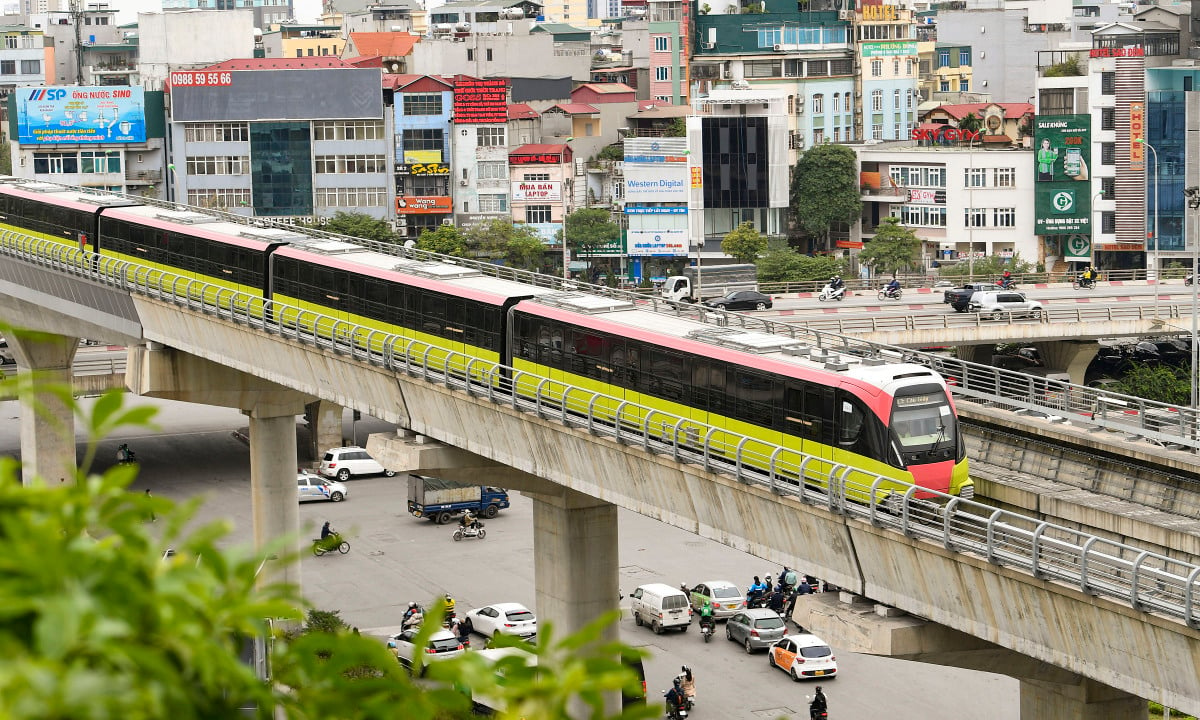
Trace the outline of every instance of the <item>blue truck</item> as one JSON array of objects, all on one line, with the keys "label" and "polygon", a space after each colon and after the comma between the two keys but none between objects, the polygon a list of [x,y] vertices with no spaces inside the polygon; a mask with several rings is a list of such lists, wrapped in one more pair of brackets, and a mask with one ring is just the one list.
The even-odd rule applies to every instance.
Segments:
[{"label": "blue truck", "polygon": [[483,518],[494,518],[500,510],[510,507],[509,497],[505,489],[492,486],[470,485],[466,486],[434,477],[410,474],[408,480],[408,511],[416,517],[428,519],[438,524],[443,524],[467,510]]}]

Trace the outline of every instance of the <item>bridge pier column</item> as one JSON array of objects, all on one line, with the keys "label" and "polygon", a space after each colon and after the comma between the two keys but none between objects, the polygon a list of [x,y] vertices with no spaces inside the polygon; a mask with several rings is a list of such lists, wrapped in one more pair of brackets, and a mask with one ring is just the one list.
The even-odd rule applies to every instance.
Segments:
[{"label": "bridge pier column", "polygon": [[[536,601],[538,616],[552,621],[558,638],[577,631],[601,615],[618,608],[618,523],[617,506],[565,488],[552,493],[524,493],[533,499]],[[616,624],[607,627],[601,641],[617,640]]]},{"label": "bridge pier column", "polygon": [[992,365],[992,357],[995,352],[995,343],[988,344],[964,345],[956,346],[956,356],[959,360],[984,365]]},{"label": "bridge pier column", "polygon": [[[299,504],[296,498],[296,461],[297,455],[296,416],[302,408],[297,404],[284,403],[280,405],[260,405],[243,413],[249,416],[249,436],[253,530],[255,547],[260,550],[283,537],[292,538],[291,547],[281,548],[280,553],[287,554],[292,550],[297,550],[304,539],[299,537]],[[299,562],[284,564],[269,562],[259,576],[259,583],[285,582],[301,586],[301,567]]]},{"label": "bridge pier column", "polygon": [[1075,683],[1056,683],[1023,678],[1020,682],[1020,698],[1021,718],[1054,718],[1064,720],[1146,720],[1149,716],[1148,702],[1144,699],[1086,678],[1081,678]]},{"label": "bridge pier column", "polygon": [[[72,365],[78,345],[78,338],[70,336],[39,334],[35,336],[23,335],[8,338],[21,378],[19,396],[25,410],[21,413],[20,428],[22,463],[22,484],[31,485],[36,477],[51,485],[75,482],[77,474],[74,418],[71,408],[54,393],[41,390],[37,387],[47,383],[71,385],[73,381]],[[29,375],[34,375],[31,385]]]},{"label": "bridge pier column", "polygon": [[321,459],[325,452],[333,448],[340,447],[344,445],[343,427],[344,406],[324,399],[306,404],[305,409],[305,416],[309,421],[311,433],[310,448],[313,458],[317,460]]},{"label": "bridge pier column", "polygon": [[1032,343],[1033,347],[1037,348],[1047,368],[1058,370],[1065,370],[1070,376],[1070,383],[1084,385],[1087,368],[1095,357],[1099,348],[1099,341],[1089,340],[1062,340],[1058,341]]}]

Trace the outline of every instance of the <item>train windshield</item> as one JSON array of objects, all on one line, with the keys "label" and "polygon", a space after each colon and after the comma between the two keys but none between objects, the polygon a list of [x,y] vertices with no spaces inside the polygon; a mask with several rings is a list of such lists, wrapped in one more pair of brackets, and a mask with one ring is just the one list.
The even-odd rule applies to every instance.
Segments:
[{"label": "train windshield", "polygon": [[892,420],[892,426],[895,437],[905,451],[932,449],[940,447],[956,447],[958,440],[957,420],[943,392],[896,397]]}]

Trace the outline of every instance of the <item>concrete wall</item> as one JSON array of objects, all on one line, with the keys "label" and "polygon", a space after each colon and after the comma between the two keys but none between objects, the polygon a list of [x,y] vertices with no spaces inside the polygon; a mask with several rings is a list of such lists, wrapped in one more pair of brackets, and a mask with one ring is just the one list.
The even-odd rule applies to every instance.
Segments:
[{"label": "concrete wall", "polygon": [[138,13],[139,41],[139,70],[143,87],[150,90],[161,90],[170,68],[197,68],[235,58],[253,58],[254,40],[254,11],[247,9],[154,13]]}]

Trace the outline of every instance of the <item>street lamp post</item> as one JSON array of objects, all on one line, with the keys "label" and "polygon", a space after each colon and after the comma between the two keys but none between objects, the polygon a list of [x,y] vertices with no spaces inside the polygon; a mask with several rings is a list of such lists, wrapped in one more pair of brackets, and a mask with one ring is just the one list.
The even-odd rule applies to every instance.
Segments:
[{"label": "street lamp post", "polygon": [[[1200,359],[1200,342],[1198,338],[1197,300],[1200,295],[1200,276],[1196,272],[1200,255],[1200,187],[1193,186],[1185,189],[1185,194],[1188,208],[1193,211],[1194,227],[1195,231],[1189,240],[1192,247],[1192,270],[1193,274],[1191,320],[1191,389],[1190,402],[1194,415],[1200,402],[1197,378],[1198,357]],[[1195,422],[1195,414],[1192,421]]]},{"label": "street lamp post", "polygon": [[[1151,151],[1154,161],[1154,220],[1152,234],[1153,250],[1147,272],[1147,279],[1154,282],[1155,317],[1158,316],[1158,294],[1157,286],[1159,229],[1158,225],[1159,209],[1159,163],[1155,148],[1143,138],[1138,138],[1134,141],[1140,143]],[[1151,267],[1153,271],[1153,278],[1151,278]]]},{"label": "street lamp post", "polygon": [[[566,191],[567,182],[567,178],[564,176],[563,187],[563,216],[562,241],[563,279],[570,280],[570,252],[567,235],[568,217],[570,213],[570,205],[569,196]],[[574,161],[572,157],[571,164],[571,171],[570,175],[573,195]],[[564,144],[567,144],[575,139],[572,135],[564,140]]]},{"label": "street lamp post", "polygon": [[969,148],[968,197],[969,208],[967,213],[969,246],[968,255],[968,261],[969,265],[968,274],[968,281],[973,281],[973,264],[974,254],[973,233],[976,220],[975,213],[975,209],[973,205],[973,191],[975,184],[973,146],[976,136],[972,135],[969,142]]}]

